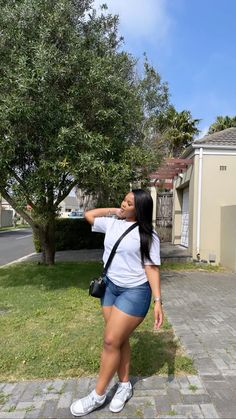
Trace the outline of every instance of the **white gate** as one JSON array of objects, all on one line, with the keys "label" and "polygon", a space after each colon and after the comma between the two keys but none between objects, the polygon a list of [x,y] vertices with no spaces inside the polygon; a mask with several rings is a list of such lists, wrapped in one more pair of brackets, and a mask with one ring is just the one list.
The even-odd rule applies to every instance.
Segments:
[{"label": "white gate", "polygon": [[189,227],[189,188],[185,188],[183,191],[182,211],[182,217],[181,236],[181,245],[187,247],[188,247]]}]

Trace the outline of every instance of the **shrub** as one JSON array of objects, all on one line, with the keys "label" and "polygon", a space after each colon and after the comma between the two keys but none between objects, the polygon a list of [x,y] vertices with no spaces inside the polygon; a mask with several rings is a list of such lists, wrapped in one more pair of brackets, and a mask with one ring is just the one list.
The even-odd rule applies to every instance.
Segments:
[{"label": "shrub", "polygon": [[[103,248],[104,235],[100,233],[91,233],[91,226],[83,219],[67,219],[59,218],[61,219],[56,219],[55,228],[56,251],[67,250],[92,249],[99,248]],[[34,235],[34,244],[36,253],[41,252],[40,243],[39,239]]]}]

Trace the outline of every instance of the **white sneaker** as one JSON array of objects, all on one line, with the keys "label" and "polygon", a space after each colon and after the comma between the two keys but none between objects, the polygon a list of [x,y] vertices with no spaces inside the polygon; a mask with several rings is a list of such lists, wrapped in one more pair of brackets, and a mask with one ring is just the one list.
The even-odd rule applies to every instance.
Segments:
[{"label": "white sneaker", "polygon": [[70,410],[73,416],[83,416],[88,414],[92,411],[103,405],[106,399],[106,395],[100,400],[97,399],[95,395],[95,390],[93,390],[89,395],[76,401],[71,405]]},{"label": "white sneaker", "polygon": [[126,402],[127,401],[132,397],[133,393],[132,386],[130,382],[129,381],[129,385],[122,385],[122,383],[119,383],[118,386],[117,390],[110,404],[109,409],[110,411],[115,413],[120,412],[123,408]]}]

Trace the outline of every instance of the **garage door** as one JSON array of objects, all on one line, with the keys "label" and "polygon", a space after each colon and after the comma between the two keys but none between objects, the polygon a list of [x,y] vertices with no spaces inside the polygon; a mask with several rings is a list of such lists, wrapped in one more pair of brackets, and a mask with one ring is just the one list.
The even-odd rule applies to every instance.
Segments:
[{"label": "garage door", "polygon": [[185,188],[183,191],[182,211],[182,217],[181,236],[181,245],[188,247],[189,226],[189,188]]}]

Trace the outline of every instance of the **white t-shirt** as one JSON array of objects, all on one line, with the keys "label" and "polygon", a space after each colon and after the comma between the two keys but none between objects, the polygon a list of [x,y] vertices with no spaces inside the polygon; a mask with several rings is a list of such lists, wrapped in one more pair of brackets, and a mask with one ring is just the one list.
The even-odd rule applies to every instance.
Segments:
[{"label": "white t-shirt", "polygon": [[[144,267],[142,266],[140,248],[140,241],[139,228],[137,226],[124,237],[117,248],[116,252],[107,272],[109,279],[117,285],[129,288],[139,285],[146,282],[147,278]],[[103,261],[105,265],[114,245],[119,238],[134,222],[107,217],[96,217],[92,229],[93,232],[105,233]],[[160,265],[160,243],[157,234],[153,231],[153,238],[150,250],[150,256],[152,261],[145,259],[144,262],[145,265]]]}]

